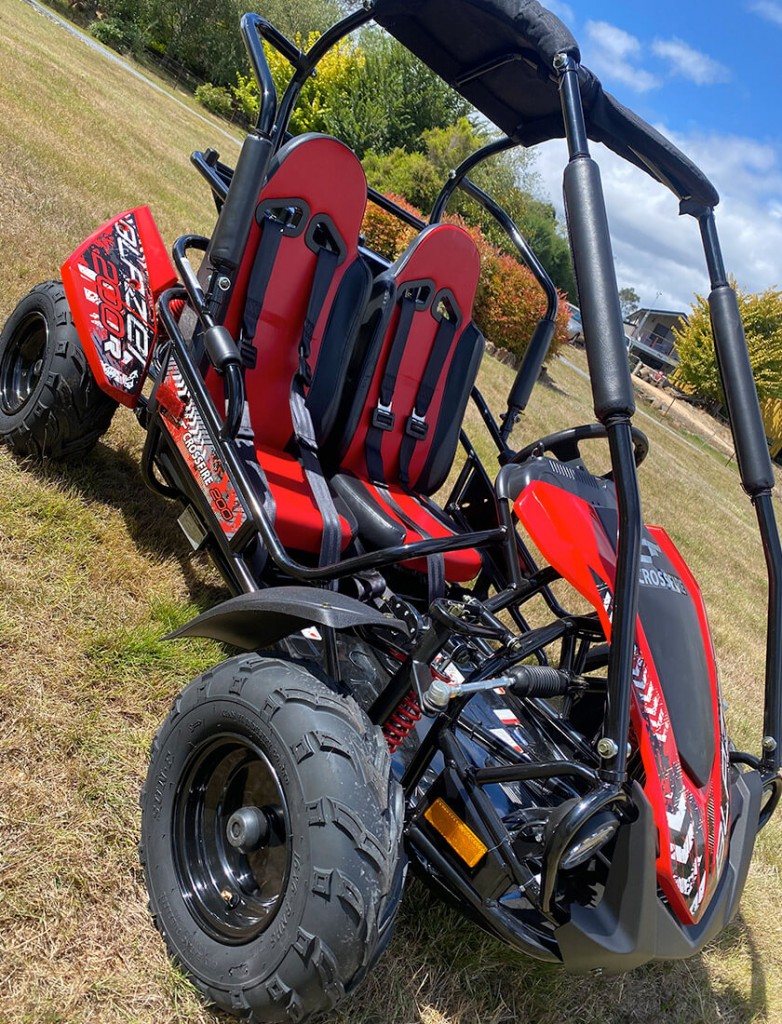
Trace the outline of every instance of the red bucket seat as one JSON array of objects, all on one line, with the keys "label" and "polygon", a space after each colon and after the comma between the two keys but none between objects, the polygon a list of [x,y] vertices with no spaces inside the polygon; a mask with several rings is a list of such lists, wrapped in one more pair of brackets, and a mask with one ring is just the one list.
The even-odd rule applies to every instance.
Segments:
[{"label": "red bucket seat", "polygon": [[[366,202],[366,180],[360,161],[342,142],[323,135],[306,134],[287,142],[275,157],[257,205],[256,215],[223,323],[239,341],[244,361],[247,402],[255,456],[264,473],[273,499],[275,529],[286,548],[311,553],[319,553],[324,523],[298,455],[291,410],[291,383],[300,366],[300,345],[306,330],[311,381],[305,398],[318,444],[333,428],[353,344],[371,285],[371,272],[358,254],[358,238]],[[354,526],[348,513],[338,516],[342,550],[351,541]],[[224,402],[222,380],[211,370],[206,381],[219,409]],[[325,334],[329,334],[329,360],[319,360]],[[313,289],[322,291],[313,309]]]},{"label": "red bucket seat", "polygon": [[[480,363],[485,341],[470,317],[481,265],[474,241],[464,229],[450,223],[426,227],[391,268],[376,279],[360,334],[362,358],[347,388],[335,458],[340,468],[331,478],[332,487],[355,516],[360,540],[366,548],[379,549],[427,538],[453,536],[459,530],[429,498],[443,485],[453,462],[464,412]],[[447,581],[466,582],[480,571],[481,559],[477,550],[467,548],[444,554],[444,576]],[[407,567],[426,572],[427,559],[410,560]]]}]

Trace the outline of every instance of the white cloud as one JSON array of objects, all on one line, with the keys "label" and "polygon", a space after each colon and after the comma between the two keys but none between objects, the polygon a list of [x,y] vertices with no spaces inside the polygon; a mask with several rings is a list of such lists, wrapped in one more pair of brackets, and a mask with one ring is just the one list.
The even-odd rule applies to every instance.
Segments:
[{"label": "white cloud", "polygon": [[585,27],[586,43],[582,48],[582,55],[585,65],[602,77],[623,83],[638,92],[645,92],[657,87],[662,83],[656,76],[640,68],[638,64],[642,56],[642,44],[636,37],[612,24],[600,21],[588,21]]},{"label": "white cloud", "polygon": [[560,2],[557,0],[546,0],[544,6],[562,20],[567,25],[571,27],[575,20],[575,15],[572,7],[566,3]]},{"label": "white cloud", "polygon": [[729,81],[731,77],[729,69],[704,53],[696,50],[678,38],[656,39],[652,44],[652,52],[658,57],[668,62],[673,73],[689,79],[699,85],[706,85]]},{"label": "white cloud", "polygon": [[756,0],[756,2],[750,3],[749,9],[769,21],[778,25],[782,26],[782,3],[777,0]]},{"label": "white cloud", "polygon": [[[710,288],[697,223],[690,217],[678,217],[678,201],[667,189],[601,146],[595,145],[592,152],[599,164],[605,192],[619,287],[635,287],[644,306],[687,310],[697,294],[707,294]],[[675,135],[656,125],[706,172],[721,194],[721,202],[715,213],[727,270],[734,275],[740,285],[754,292],[782,284],[782,153],[753,139],[712,134],[694,136]],[[562,172],[566,158],[564,145],[558,141],[539,147],[536,165],[559,215],[563,218]]]}]

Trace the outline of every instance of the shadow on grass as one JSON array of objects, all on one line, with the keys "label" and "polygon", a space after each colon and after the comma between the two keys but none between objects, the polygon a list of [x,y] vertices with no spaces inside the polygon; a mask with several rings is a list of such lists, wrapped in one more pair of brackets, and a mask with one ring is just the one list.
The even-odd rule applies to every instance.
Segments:
[{"label": "shadow on grass", "polygon": [[[538,963],[510,950],[442,903],[416,879],[407,887],[394,942],[367,984],[335,1016],[332,1024],[417,1024],[421,1021],[455,1024],[556,1024],[577,1019],[582,1024],[664,1024],[744,1024],[767,1019],[766,979],[761,958],[748,927],[740,915],[709,950],[732,963],[730,971],[711,970],[706,956],[697,956],[689,960],[653,963],[621,976],[570,976],[557,966]],[[377,1008],[384,997],[387,1010],[379,1014]],[[743,979],[737,985],[727,977]]]},{"label": "shadow on grass", "polygon": [[75,489],[87,499],[116,509],[121,513],[130,538],[139,549],[160,558],[174,558],[178,563],[191,600],[201,611],[230,596],[226,588],[207,580],[200,557],[195,558],[177,522],[181,510],[177,503],[149,490],[142,477],[139,460],[125,450],[100,442],[81,464],[24,463],[25,471],[32,472],[42,481],[53,480]]}]

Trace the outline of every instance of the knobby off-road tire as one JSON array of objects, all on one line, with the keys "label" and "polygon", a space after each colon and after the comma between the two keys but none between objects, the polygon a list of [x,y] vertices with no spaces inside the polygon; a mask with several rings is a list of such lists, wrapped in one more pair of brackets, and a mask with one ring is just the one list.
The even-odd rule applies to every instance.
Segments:
[{"label": "knobby off-road tire", "polygon": [[259,1021],[299,1021],[332,1007],[363,979],[389,941],[404,879],[401,846],[403,807],[400,787],[391,777],[388,749],[381,733],[351,699],[336,694],[299,665],[256,655],[241,655],[200,676],[183,691],[153,742],[149,773],[141,796],[142,830],[140,849],[154,920],[171,954],[209,1000],[225,1010]]},{"label": "knobby off-road tire", "polygon": [[0,437],[20,456],[65,460],[83,457],[107,430],[117,406],[116,401],[100,390],[87,363],[61,282],[49,281],[35,287],[17,306],[0,334]]}]

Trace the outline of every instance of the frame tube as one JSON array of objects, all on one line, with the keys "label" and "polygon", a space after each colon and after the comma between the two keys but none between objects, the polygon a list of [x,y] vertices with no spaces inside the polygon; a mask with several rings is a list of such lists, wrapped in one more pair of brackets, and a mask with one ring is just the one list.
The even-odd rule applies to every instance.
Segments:
[{"label": "frame tube", "polygon": [[634,459],[630,418],[635,410],[604,198],[597,164],[590,158],[578,78],[578,66],[571,56],[559,54],[554,65],[560,79],[560,93],[570,159],[564,171],[564,190],[596,417],[606,426],[619,511],[619,529],[611,643],[609,658],[604,738],[611,741],[613,753],[604,757],[601,776],[616,783],[625,780],[638,596],[638,572],[642,526],[640,497]]},{"label": "frame tube", "polygon": [[767,772],[777,773],[782,763],[782,590],[782,550],[771,495],[775,480],[742,322],[735,292],[727,280],[713,210],[709,209],[698,215],[705,256],[712,288],[709,300],[718,370],[726,400],[742,483],[755,507],[768,575],[767,637],[765,673],[764,734],[762,744],[762,765]]}]

